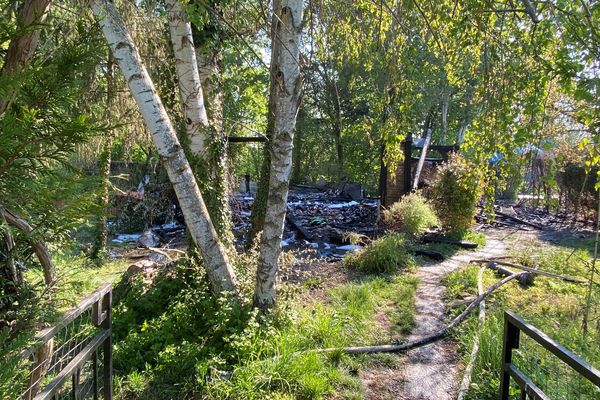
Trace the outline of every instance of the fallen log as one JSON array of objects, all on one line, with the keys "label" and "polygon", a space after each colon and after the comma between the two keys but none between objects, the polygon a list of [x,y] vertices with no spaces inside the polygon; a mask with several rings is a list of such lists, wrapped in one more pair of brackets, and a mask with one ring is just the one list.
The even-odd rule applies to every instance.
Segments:
[{"label": "fallen log", "polygon": [[[500,264],[496,261],[487,263],[486,267],[497,272],[499,274],[503,276],[509,276],[515,273],[514,271],[510,270],[499,265]],[[524,286],[531,286],[534,282],[534,275],[529,272],[525,272],[522,276],[517,279],[519,283]]]},{"label": "fallen log", "polygon": [[447,309],[451,309],[458,308],[466,306],[476,299],[476,296],[470,296],[463,299],[458,299],[451,302],[447,305]]},{"label": "fallen log", "polygon": [[587,281],[565,276],[560,275],[538,269],[533,268],[509,262],[491,259],[480,259],[476,260],[471,260],[470,263],[474,263],[478,264],[485,263],[490,263],[490,262],[519,269],[530,273],[544,276],[558,279],[567,282],[579,284],[588,284]]},{"label": "fallen log", "polygon": [[473,309],[479,305],[483,301],[493,292],[505,284],[518,277],[525,272],[520,272],[504,278],[493,285],[480,295],[460,314],[455,318],[445,327],[437,331],[418,339],[400,344],[393,344],[369,346],[350,347],[340,348],[328,348],[311,350],[319,353],[334,352],[342,352],[348,354],[361,354],[384,353],[396,353],[406,351],[433,343],[446,337],[456,326],[464,321]]},{"label": "fallen log", "polygon": [[438,261],[442,261],[446,258],[445,257],[442,253],[436,251],[423,249],[419,249],[415,250],[415,255],[420,256],[424,256],[432,259]]},{"label": "fallen log", "polygon": [[506,218],[510,219],[519,223],[525,225],[535,228],[539,230],[544,230],[544,227],[538,224],[530,222],[520,218],[511,215],[497,210],[495,212],[496,214]]},{"label": "fallen log", "polygon": [[470,249],[474,249],[478,247],[478,244],[471,242],[467,241],[455,240],[436,236],[428,235],[423,237],[422,241],[425,243],[438,243],[455,245],[463,248]]}]

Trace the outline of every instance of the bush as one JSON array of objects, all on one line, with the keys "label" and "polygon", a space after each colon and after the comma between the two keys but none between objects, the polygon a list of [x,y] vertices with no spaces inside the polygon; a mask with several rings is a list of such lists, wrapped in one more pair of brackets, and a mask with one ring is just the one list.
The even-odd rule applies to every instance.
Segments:
[{"label": "bush", "polygon": [[439,168],[433,181],[430,193],[435,210],[442,223],[443,228],[449,231],[468,230],[472,224],[476,211],[477,204],[482,194],[482,178],[475,165],[457,154],[453,154],[450,159]]},{"label": "bush", "polygon": [[403,233],[413,238],[423,235],[427,229],[438,225],[439,222],[429,202],[418,192],[406,195],[399,201],[395,203],[387,210],[383,211],[383,221],[387,228],[393,231]]},{"label": "bush", "polygon": [[414,261],[412,257],[411,252],[406,243],[404,235],[397,233],[392,233],[374,241],[359,252],[347,255],[344,261],[346,265],[357,270],[368,273],[387,273],[395,271],[395,270],[412,266]]}]

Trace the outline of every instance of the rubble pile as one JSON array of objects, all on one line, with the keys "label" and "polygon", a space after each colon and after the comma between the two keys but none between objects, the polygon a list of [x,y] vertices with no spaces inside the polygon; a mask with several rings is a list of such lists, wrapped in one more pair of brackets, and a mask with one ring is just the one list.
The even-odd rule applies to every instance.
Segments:
[{"label": "rubble pile", "polygon": [[[592,221],[575,220],[573,216],[562,212],[554,213],[548,211],[542,207],[538,207],[525,203],[514,203],[506,201],[500,201],[494,206],[495,216],[492,226],[499,229],[507,227],[522,230],[547,230],[558,231],[566,229],[584,233],[590,233],[593,229],[593,225]],[[477,221],[486,225],[490,221],[485,215],[481,214],[477,216]]]},{"label": "rubble pile", "polygon": [[[356,249],[361,246],[350,244],[347,235],[351,232],[370,237],[374,236],[378,214],[378,199],[360,199],[354,200],[349,196],[341,196],[331,192],[315,188],[297,187],[291,187],[288,199],[288,208],[282,244],[283,249],[291,249],[314,248],[318,257],[331,258],[339,258],[345,253]],[[245,239],[244,235],[250,227],[250,217],[253,197],[248,195],[238,195],[231,198],[233,229],[238,245],[243,245]]]}]

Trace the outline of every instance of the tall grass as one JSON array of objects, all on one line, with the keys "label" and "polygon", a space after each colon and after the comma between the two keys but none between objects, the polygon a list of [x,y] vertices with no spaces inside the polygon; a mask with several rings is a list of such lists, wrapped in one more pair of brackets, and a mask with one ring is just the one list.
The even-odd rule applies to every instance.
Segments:
[{"label": "tall grass", "polygon": [[[479,351],[473,374],[473,381],[468,398],[481,400],[498,398],[503,330],[503,310],[512,310],[596,367],[600,366],[600,330],[596,329],[583,337],[581,327],[585,287],[537,275],[533,286],[525,288],[513,283],[503,287],[487,301],[488,307],[487,319],[483,327]],[[582,382],[556,358],[522,335],[521,348],[515,357],[516,362],[551,398],[572,399],[600,399],[600,391]],[[546,246],[542,248],[538,247],[520,252],[518,261],[526,265],[539,265],[543,270],[585,279],[587,274],[585,262],[588,256],[584,251],[571,251]],[[445,279],[448,300],[476,293],[477,267],[473,266],[449,274]],[[470,321],[457,329],[455,337],[466,360],[470,351],[475,329],[479,329],[475,321]],[[485,272],[484,286],[488,286],[497,279],[492,272]],[[518,389],[512,388],[512,395],[518,399]],[[595,291],[595,301],[600,300],[600,290]],[[600,316],[600,310],[595,310],[595,317]]]}]

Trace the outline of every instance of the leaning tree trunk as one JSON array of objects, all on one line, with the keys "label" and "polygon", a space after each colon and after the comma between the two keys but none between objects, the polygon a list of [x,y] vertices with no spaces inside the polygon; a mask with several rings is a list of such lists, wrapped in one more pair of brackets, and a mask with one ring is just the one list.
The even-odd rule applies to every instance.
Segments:
[{"label": "leaning tree trunk", "polygon": [[145,121],[179,201],[187,226],[194,241],[198,246],[205,263],[206,271],[214,293],[218,294],[224,291],[236,292],[236,281],[234,272],[230,264],[224,247],[219,240],[183,149],[179,142],[174,128],[158,95],[151,79],[143,64],[136,47],[115,5],[109,0],[91,0],[90,5],[108,43]]},{"label": "leaning tree trunk", "polygon": [[43,240],[39,238],[33,237],[35,234],[34,228],[24,219],[13,211],[9,211],[0,204],[0,220],[5,220],[10,225],[22,231],[27,235],[31,235],[29,239],[30,244],[39,261],[43,271],[44,280],[46,287],[50,287],[54,284],[55,278],[55,268],[52,262],[50,254]]},{"label": "leaning tree trunk", "polygon": [[[25,66],[33,56],[40,36],[40,31],[39,26],[44,22],[52,0],[25,0],[19,12],[18,19],[18,24],[21,34],[15,38],[11,40],[5,57],[5,61],[0,74],[11,74],[17,72]],[[9,93],[7,97],[0,99],[0,116],[2,116],[13,100],[14,93]]]},{"label": "leaning tree trunk", "polygon": [[271,147],[271,161],[268,197],[257,272],[257,280],[254,298],[255,305],[265,311],[275,305],[276,295],[276,277],[287,204],[289,180],[292,164],[293,135],[300,101],[302,84],[299,54],[299,42],[301,33],[303,0],[282,0],[279,7],[273,9],[278,17],[273,36],[272,49],[276,55],[271,70],[273,74],[271,78],[275,80],[275,92],[274,99],[276,106]]}]

